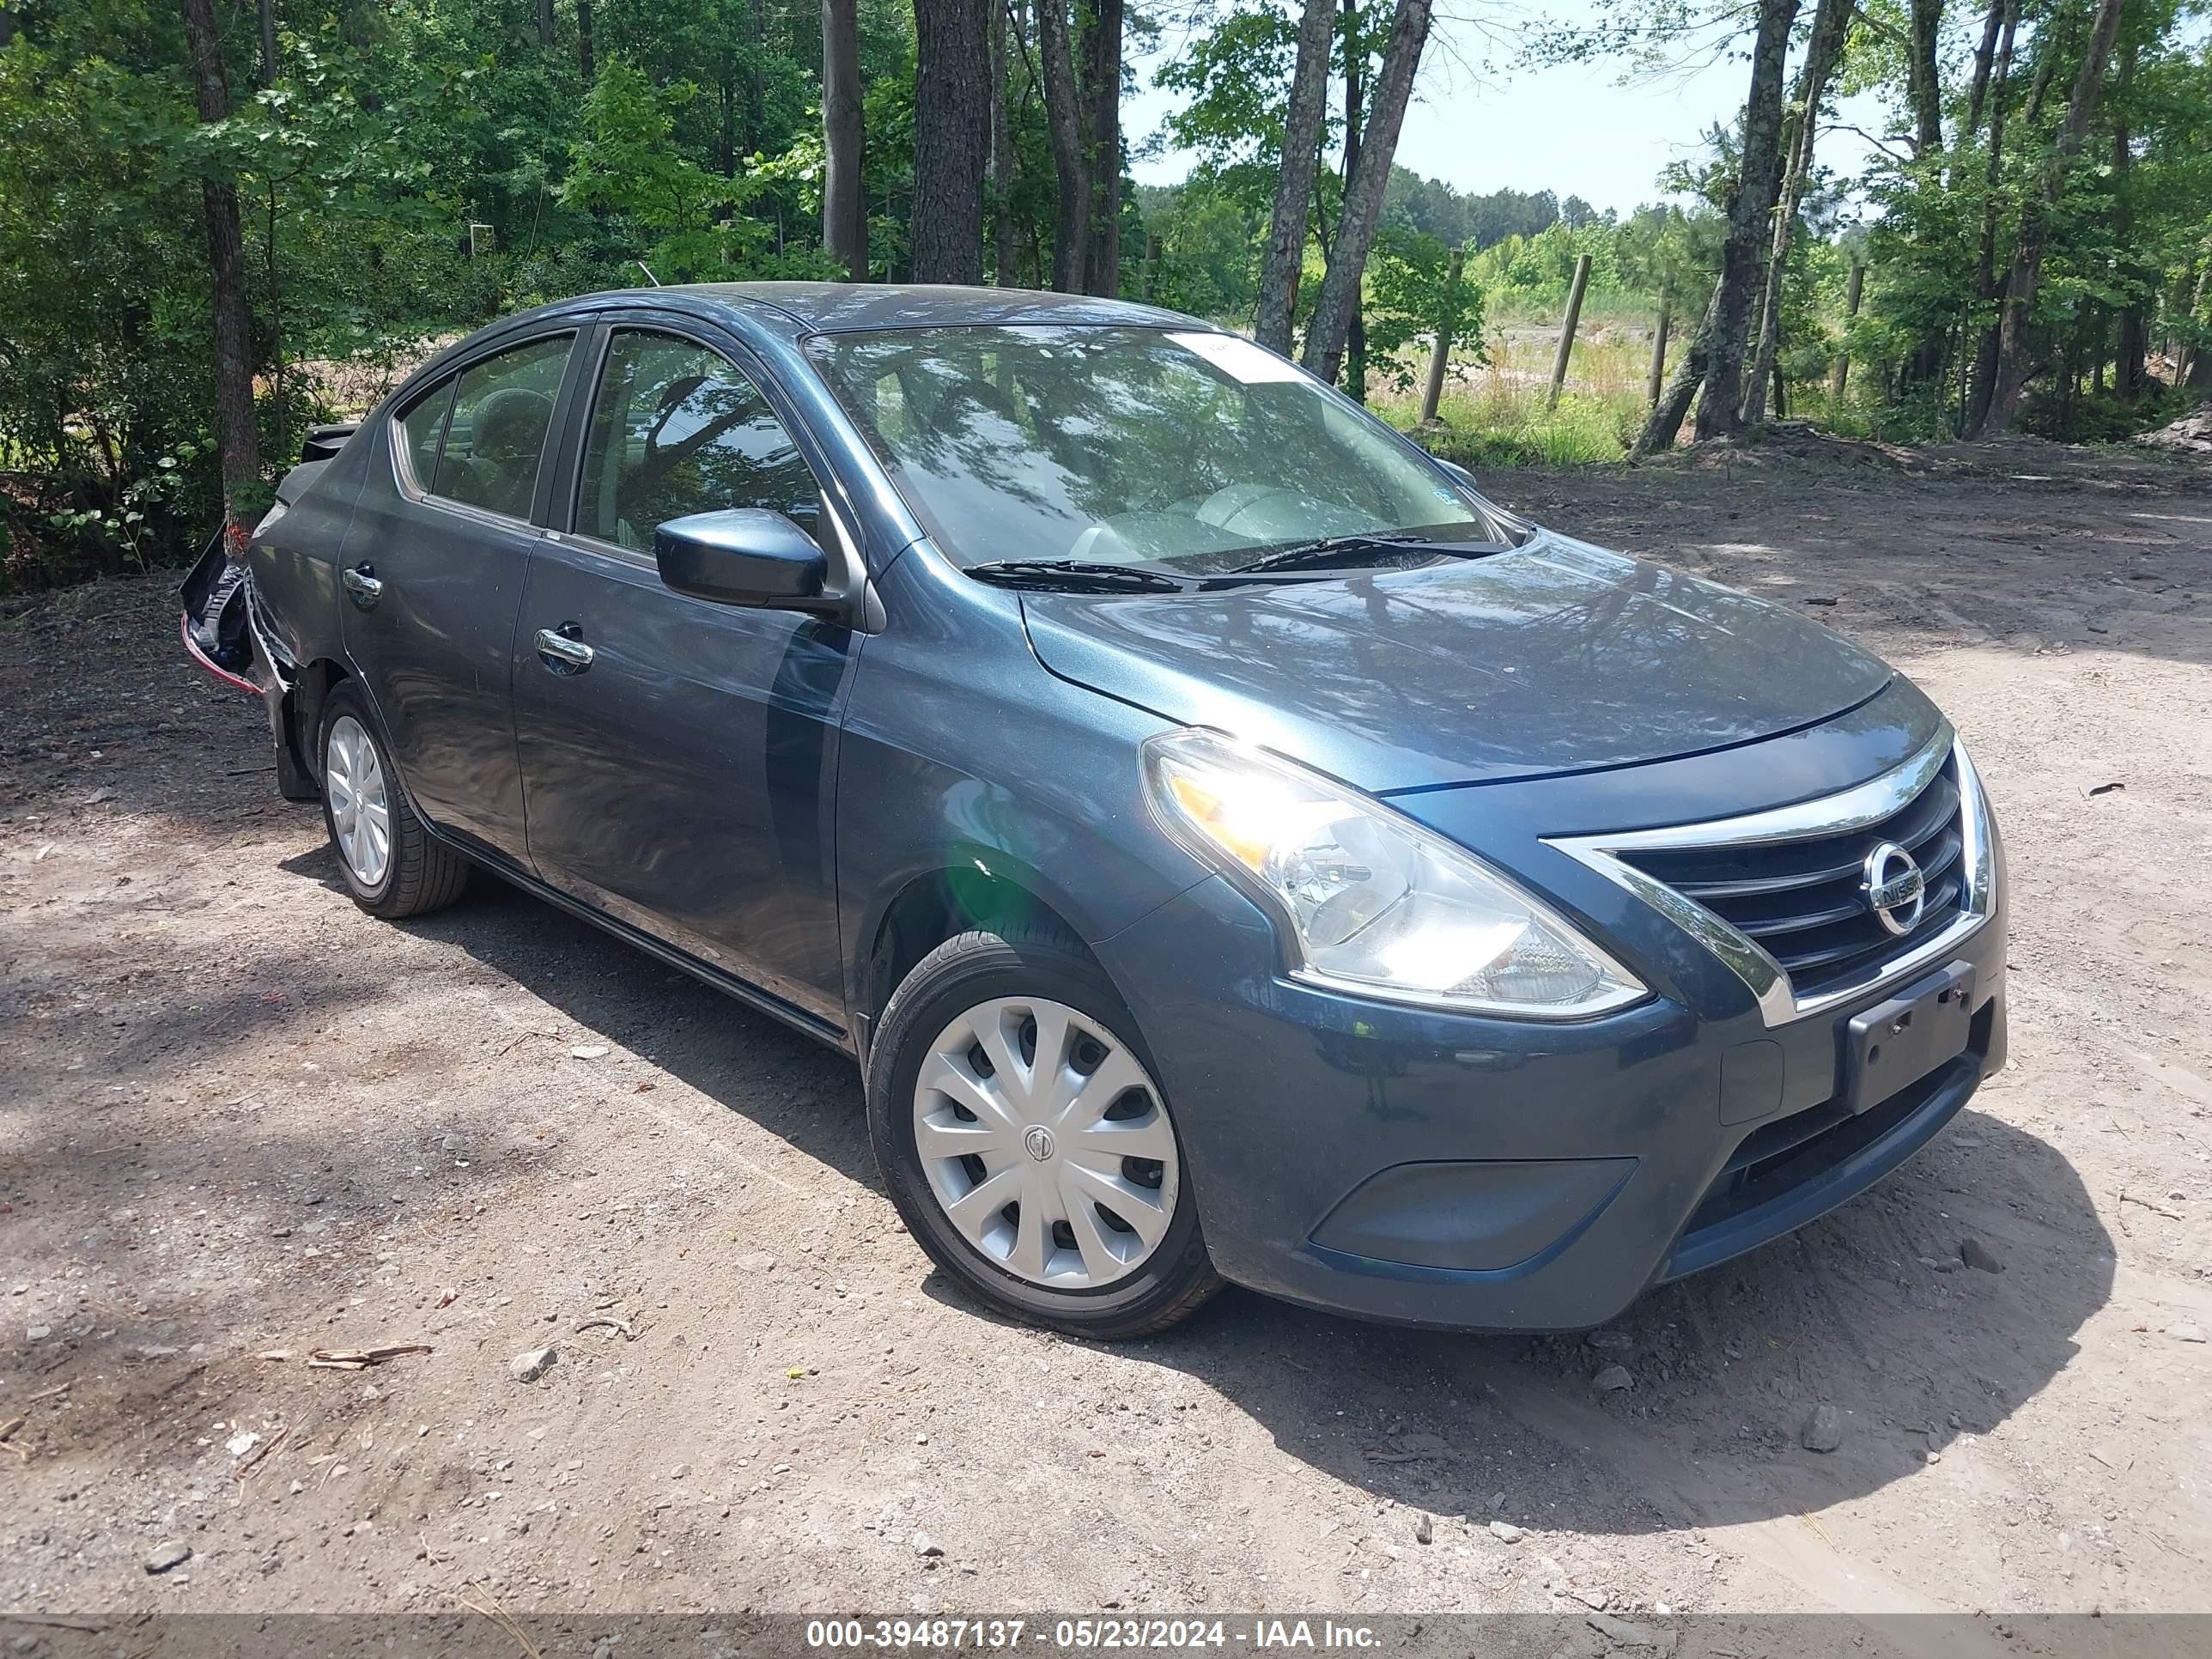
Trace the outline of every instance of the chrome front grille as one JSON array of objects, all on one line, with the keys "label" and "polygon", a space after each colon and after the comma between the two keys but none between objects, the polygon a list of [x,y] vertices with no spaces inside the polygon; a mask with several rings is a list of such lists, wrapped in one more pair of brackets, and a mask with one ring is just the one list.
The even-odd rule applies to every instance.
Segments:
[{"label": "chrome front grille", "polygon": [[[1673,849],[1624,849],[1620,856],[1674,890],[1711,911],[1765,950],[1787,974],[1798,997],[1853,983],[1869,968],[1947,927],[1959,915],[1965,896],[1960,793],[1954,764],[1948,763],[1912,799],[1891,814],[1866,825],[1832,835],[1761,844]],[[1903,848],[1917,864],[1926,885],[1918,918],[1904,935],[1894,933],[1878,919],[1867,895],[1865,870],[1870,854],[1886,842]]]},{"label": "chrome front grille", "polygon": [[[1630,890],[1697,939],[1747,985],[1770,1027],[1811,1015],[1936,963],[1994,914],[1996,878],[1994,830],[1978,779],[1963,747],[1945,727],[1913,757],[1888,773],[1837,794],[1728,819],[1656,829],[1549,839],[1550,844]],[[1894,889],[1875,885],[1875,872],[1905,868],[1894,854],[1872,859],[1885,846],[1903,849],[1922,874],[1923,899],[1916,915],[1892,902],[1887,912],[1901,932],[1884,925],[1876,901]]]}]

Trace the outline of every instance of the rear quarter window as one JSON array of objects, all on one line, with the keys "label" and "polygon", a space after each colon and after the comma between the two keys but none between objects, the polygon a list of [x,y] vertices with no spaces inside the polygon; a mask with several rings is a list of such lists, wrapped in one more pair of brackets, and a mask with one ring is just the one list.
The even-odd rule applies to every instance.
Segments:
[{"label": "rear quarter window", "polygon": [[400,449],[410,481],[418,489],[427,489],[435,472],[441,443],[453,396],[453,381],[449,378],[420,397],[395,422]]}]

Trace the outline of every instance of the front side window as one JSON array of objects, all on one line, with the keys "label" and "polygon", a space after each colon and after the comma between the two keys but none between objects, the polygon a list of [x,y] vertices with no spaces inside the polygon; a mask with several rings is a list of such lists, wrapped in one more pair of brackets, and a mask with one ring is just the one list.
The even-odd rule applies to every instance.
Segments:
[{"label": "front side window", "polygon": [[516,519],[529,518],[560,385],[573,338],[566,335],[520,346],[475,364],[459,374],[430,493]]},{"label": "front side window", "polygon": [[819,489],[810,467],[755,384],[720,355],[692,341],[647,331],[622,330],[612,335],[601,372],[579,485],[576,531],[626,548],[647,550],[657,525],[693,514],[738,507],[766,508],[784,514],[813,532],[820,519]]},{"label": "front side window", "polygon": [[1492,539],[1498,533],[1471,501],[1379,422],[1347,406],[1310,376],[1238,337],[1200,331],[1054,325],[907,329],[822,335],[808,349],[942,550],[963,566],[999,560],[1064,559],[1160,566],[1199,575],[1225,570],[1273,549],[1339,535],[1407,534],[1439,542]]}]

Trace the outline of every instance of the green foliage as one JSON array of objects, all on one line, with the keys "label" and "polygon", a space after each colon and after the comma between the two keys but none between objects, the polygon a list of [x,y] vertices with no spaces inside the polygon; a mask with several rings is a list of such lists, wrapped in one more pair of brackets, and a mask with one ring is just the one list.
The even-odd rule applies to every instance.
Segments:
[{"label": "green foliage", "polygon": [[[828,270],[818,247],[818,19],[811,8],[766,8],[749,0],[630,0],[597,8],[594,74],[587,85],[568,3],[550,50],[537,41],[532,9],[504,0],[404,0],[325,9],[285,7],[276,78],[262,87],[252,8],[218,7],[233,114],[212,126],[198,122],[175,0],[76,0],[16,8],[20,28],[0,59],[0,441],[9,528],[0,588],[192,555],[219,511],[203,179],[229,181],[240,203],[266,494],[314,417],[360,411],[437,343],[507,312],[580,292],[645,283],[641,259],[663,280],[819,276]],[[879,275],[898,275],[911,202],[912,21],[908,0],[861,0],[861,45],[871,146],[866,175]]]},{"label": "green foliage", "polygon": [[[197,295],[180,292],[178,273],[204,273],[206,255],[197,218],[198,189],[174,142],[180,129],[173,101],[76,38],[49,45],[20,33],[0,62],[0,451],[8,457],[9,492],[21,505],[0,587],[69,572],[82,560],[111,564],[174,540],[180,514],[207,518],[216,501],[212,472],[195,466],[157,499],[131,491],[158,471],[158,459],[204,448],[210,419],[204,399],[211,368],[203,274]],[[118,5],[101,19],[116,50],[181,47],[173,13]]]},{"label": "green foliage", "polygon": [[[2166,409],[2157,376],[2173,363],[2154,350],[2146,395],[2126,400],[2097,392],[2098,380],[2117,374],[2123,319],[2130,317],[2175,353],[2205,337],[2191,278],[2212,233],[2212,55],[2172,0],[2131,4],[2100,89],[2094,125],[2070,164],[2058,161],[2058,133],[2087,36],[2086,9],[2028,9],[2003,99],[2007,123],[1995,179],[1990,178],[1988,124],[1967,132],[1962,77],[1947,84],[1946,147],[1927,155],[1880,154],[1866,181],[1875,219],[1863,246],[1869,263],[1866,305],[1847,336],[1852,359],[1873,370],[1861,380],[1861,405],[1887,436],[1947,437],[1960,428],[1976,343],[1998,320],[2000,292],[2025,213],[2057,180],[2047,212],[2050,235],[2028,319],[2039,372],[2020,418],[2022,428],[2072,441],[2112,438],[2154,424]],[[1901,52],[1876,29],[1856,42],[1846,69],[1855,86],[1896,86],[1905,76]],[[1986,291],[1983,253],[1985,218],[1995,232]]]},{"label": "green foliage", "polygon": [[1158,266],[1146,274],[1146,293],[1157,304],[1212,320],[1237,324],[1247,318],[1256,301],[1256,250],[1268,227],[1254,204],[1232,189],[1219,188],[1212,179],[1195,179],[1174,190],[1139,191],[1146,239],[1158,247]]},{"label": "green foliage", "polygon": [[[584,291],[661,281],[823,276],[818,10],[747,0],[599,0],[587,67],[574,0],[560,0],[550,46],[520,0],[348,0],[327,9],[287,4],[274,79],[264,86],[250,6],[217,7],[233,114],[213,125],[198,121],[176,0],[21,0],[0,83],[0,587],[169,560],[196,550],[217,511],[204,185],[234,185],[240,206],[265,494],[317,416],[362,411],[436,345],[500,314]],[[2104,440],[2168,417],[2181,397],[2164,386],[2212,345],[2212,67],[2201,0],[2130,0],[2091,128],[2070,166],[2055,167],[2056,141],[2088,34],[2089,0],[2038,0],[2022,9],[1996,167],[1966,103],[1984,0],[1949,0],[1939,57],[1943,143],[1911,155],[1905,0],[1863,0],[1833,92],[1887,104],[1873,162],[1851,179],[1814,172],[1784,275],[1778,344],[1790,410],[1891,438],[1942,438],[1958,430],[1972,359],[2030,206],[2050,196],[2050,235],[2027,331],[2033,371],[2021,424],[2055,437]],[[1455,306],[1462,371],[1446,398],[1447,441],[1470,462],[1610,459],[1641,417],[1648,345],[1591,337],[1613,324],[1644,329],[1663,300],[1685,338],[1711,289],[1741,143],[1729,123],[1654,181],[1666,202],[1619,216],[1526,180],[1478,195],[1394,167],[1363,301],[1367,376],[1395,419],[1426,361],[1424,340]],[[1155,78],[1175,98],[1164,137],[1193,162],[1181,185],[1125,191],[1123,292],[1234,325],[1249,323],[1277,183],[1301,0],[1206,0]],[[859,0],[871,275],[896,281],[911,269],[914,0]],[[1522,43],[1534,59],[1676,68],[1734,50],[1749,14],[1730,0],[1593,0],[1571,26],[1530,20]],[[1027,287],[1047,283],[1056,187],[1032,37],[1008,54],[1004,105],[1015,166],[987,200],[985,265]],[[1336,55],[1298,302],[1312,306],[1340,211],[1343,56],[1376,67],[1391,9],[1370,3],[1337,14]],[[1540,394],[1572,270],[1585,254],[1592,270],[1568,392],[1554,409]],[[2123,338],[2141,337],[2150,384],[2117,391]],[[1823,388],[1838,351],[1852,362],[1849,394],[1832,404]],[[1855,261],[1866,269],[1863,303],[1848,319],[1844,294]],[[1131,18],[1133,64],[1161,20]],[[1461,289],[1445,284],[1451,247],[1467,253]]]},{"label": "green foliage", "polygon": [[602,64],[582,108],[580,132],[571,146],[570,167],[556,198],[562,206],[610,217],[612,231],[629,245],[647,247],[639,262],[664,283],[831,276],[836,266],[811,243],[778,250],[776,224],[747,210],[768,189],[793,182],[812,191],[818,212],[818,140],[801,139],[779,164],[766,164],[759,155],[731,158],[728,173],[714,173],[680,152],[672,142],[679,114],[699,96],[700,88],[685,81],[656,90],[634,65],[616,58]]},{"label": "green foliage", "polygon": [[1455,279],[1448,248],[1432,235],[1392,227],[1381,233],[1367,267],[1366,347],[1369,374],[1404,392],[1412,387],[1439,331],[1455,342],[1455,356],[1463,363],[1486,361],[1482,339],[1484,295],[1481,287],[1462,272]]},{"label": "green foliage", "polygon": [[1183,94],[1186,101],[1164,121],[1165,133],[1177,148],[1193,154],[1202,174],[1273,203],[1273,175],[1280,165],[1291,70],[1296,61],[1297,22],[1287,7],[1273,4],[1233,11],[1213,28],[1197,34],[1185,50],[1160,68],[1154,77],[1157,87]]}]

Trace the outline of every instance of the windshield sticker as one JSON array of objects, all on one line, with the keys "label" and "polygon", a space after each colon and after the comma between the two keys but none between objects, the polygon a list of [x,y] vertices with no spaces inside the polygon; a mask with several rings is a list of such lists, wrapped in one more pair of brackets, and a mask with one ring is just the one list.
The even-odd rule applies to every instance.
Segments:
[{"label": "windshield sticker", "polygon": [[1168,335],[1170,340],[1205,359],[1241,383],[1248,385],[1300,380],[1304,375],[1297,367],[1240,336],[1211,332],[1179,332]]}]

